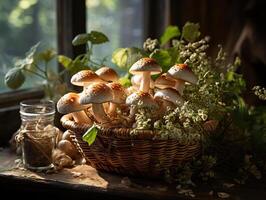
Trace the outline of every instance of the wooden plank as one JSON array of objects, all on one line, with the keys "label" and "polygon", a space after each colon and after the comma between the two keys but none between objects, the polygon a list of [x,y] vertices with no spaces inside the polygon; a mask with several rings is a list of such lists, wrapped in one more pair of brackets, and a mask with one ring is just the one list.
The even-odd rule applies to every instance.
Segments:
[{"label": "wooden plank", "polygon": [[[9,196],[14,191],[20,191],[21,194],[26,191],[33,192],[43,192],[43,195],[52,194],[52,197],[58,196],[59,197],[73,195],[80,198],[85,198],[95,199],[104,198],[105,200],[114,198],[117,199],[156,199],[190,199],[185,196],[181,196],[175,188],[177,185],[169,185],[163,182],[156,180],[150,180],[124,177],[118,175],[100,172],[88,165],[80,165],[70,169],[64,169],[58,173],[48,174],[32,172],[16,166],[14,162],[17,158],[17,157],[5,150],[0,152],[0,185],[1,191],[8,191]],[[257,183],[246,186],[236,186],[227,190],[224,188],[215,188],[215,191],[223,191],[227,192],[231,195],[231,199],[257,199],[266,200],[266,185]],[[210,188],[204,186],[196,189],[194,187],[196,197],[191,199],[217,199],[214,197],[209,195]]]}]

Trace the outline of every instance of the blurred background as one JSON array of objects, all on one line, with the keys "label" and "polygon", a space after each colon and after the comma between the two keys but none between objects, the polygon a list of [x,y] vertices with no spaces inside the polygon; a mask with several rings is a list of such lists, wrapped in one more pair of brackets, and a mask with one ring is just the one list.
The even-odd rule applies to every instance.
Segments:
[{"label": "blurred background", "polygon": [[[10,131],[15,129],[19,116],[12,115],[11,109],[16,110],[19,101],[23,98],[40,97],[40,91],[34,89],[38,80],[34,78],[27,79],[23,87],[23,91],[18,93],[10,90],[4,84],[4,76],[7,71],[14,66],[15,60],[25,56],[25,52],[32,46],[40,41],[42,50],[48,47],[54,49],[59,53],[73,58],[85,49],[81,47],[73,47],[71,41],[77,34],[96,30],[105,33],[111,41],[96,48],[94,56],[99,58],[106,57],[111,66],[111,55],[115,48],[134,46],[141,47],[147,37],[158,38],[168,25],[177,25],[181,27],[188,21],[200,23],[202,35],[210,35],[212,45],[209,50],[210,55],[217,53],[217,45],[222,44],[229,55],[229,61],[237,55],[241,57],[242,64],[238,71],[243,74],[247,82],[247,87],[251,88],[255,85],[265,86],[266,62],[266,48],[265,1],[253,0],[133,0],[36,0],[0,0],[0,120],[1,127],[5,124],[4,120],[9,121]],[[255,101],[246,94],[246,99],[252,104],[260,103]],[[53,63],[56,69],[58,67],[57,63]]]}]

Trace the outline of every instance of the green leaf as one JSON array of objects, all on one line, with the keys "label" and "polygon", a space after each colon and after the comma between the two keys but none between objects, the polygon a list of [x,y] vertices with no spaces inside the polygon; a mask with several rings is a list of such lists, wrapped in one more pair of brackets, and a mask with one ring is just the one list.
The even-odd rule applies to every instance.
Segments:
[{"label": "green leaf", "polygon": [[26,52],[26,58],[33,58],[35,56],[38,46],[39,48],[40,42],[39,42],[37,43],[33,46],[32,46],[28,52]]},{"label": "green leaf", "polygon": [[118,67],[128,69],[138,60],[143,57],[144,57],[144,52],[142,52],[142,50],[138,48],[133,47],[131,48],[119,48],[114,51],[112,55],[112,62],[118,66]]},{"label": "green leaf", "polygon": [[96,125],[94,125],[88,129],[86,133],[82,136],[83,141],[87,142],[89,146],[93,144],[96,138],[97,134],[99,130]]},{"label": "green leaf", "polygon": [[246,104],[243,98],[242,97],[238,97],[235,103],[236,107],[233,111],[232,115],[235,123],[241,128],[247,128],[249,127],[251,122],[250,119],[248,109]]},{"label": "green leaf", "polygon": [[165,72],[169,70],[171,66],[172,59],[168,51],[166,50],[161,49],[159,50],[155,50],[150,56],[150,57],[155,59],[159,64],[160,65],[161,65],[163,72]]},{"label": "green leaf", "polygon": [[131,86],[131,82],[128,76],[128,75],[121,77],[118,81],[119,83],[125,87],[130,87]]},{"label": "green leaf", "polygon": [[85,33],[77,35],[73,40],[72,43],[74,46],[83,45],[90,41],[93,44],[101,44],[109,41],[108,37],[105,34],[101,32],[96,31],[92,31],[89,33]]},{"label": "green leaf", "polygon": [[195,23],[187,22],[184,26],[182,30],[182,36],[180,36],[189,42],[193,42],[199,38],[200,34],[199,29],[200,27],[198,23]]},{"label": "green leaf", "polygon": [[82,34],[78,34],[72,41],[73,46],[76,46],[86,44],[89,40],[89,35],[86,33]]},{"label": "green leaf", "polygon": [[87,65],[83,62],[82,61],[82,57],[80,56],[76,57],[73,61],[72,59],[68,57],[63,55],[59,55],[58,58],[58,62],[63,65],[65,69],[66,69],[71,73],[69,74],[74,74],[80,71],[85,69],[89,69]]},{"label": "green leaf", "polygon": [[176,26],[168,26],[163,34],[160,38],[160,42],[162,46],[163,45],[165,44],[172,39],[176,37],[179,37],[180,35],[180,31],[178,27]]},{"label": "green leaf", "polygon": [[93,44],[101,44],[109,41],[108,37],[104,34],[101,32],[95,31],[91,31],[88,35],[88,40]]},{"label": "green leaf", "polygon": [[41,52],[36,56],[38,60],[48,62],[54,58],[55,58],[56,54],[56,51],[53,49],[47,49]]},{"label": "green leaf", "polygon": [[5,83],[8,87],[12,89],[16,89],[20,87],[24,82],[25,81],[25,77],[23,73],[21,68],[19,68],[15,67],[15,68],[10,69],[5,76]]},{"label": "green leaf", "polygon": [[32,46],[30,50],[25,54],[27,56],[23,59],[19,59],[15,64],[16,67],[21,68],[25,68],[29,69],[34,70],[36,62],[36,52],[38,47],[40,43],[38,43],[33,46]]},{"label": "green leaf", "polygon": [[64,68],[69,69],[72,62],[73,62],[71,58],[68,57],[63,55],[59,55],[58,57],[58,61]]}]

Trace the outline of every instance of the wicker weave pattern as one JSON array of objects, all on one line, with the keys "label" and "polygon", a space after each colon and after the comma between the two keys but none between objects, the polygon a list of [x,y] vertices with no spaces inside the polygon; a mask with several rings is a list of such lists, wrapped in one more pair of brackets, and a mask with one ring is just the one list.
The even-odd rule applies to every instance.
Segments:
[{"label": "wicker weave pattern", "polygon": [[200,153],[200,145],[199,143],[184,145],[179,144],[177,140],[165,140],[153,139],[155,133],[149,130],[141,131],[137,136],[133,137],[130,133],[131,129],[122,128],[102,129],[98,135],[96,141],[92,146],[88,146],[88,144],[82,140],[82,135],[89,127],[85,124],[78,124],[74,122],[66,116],[61,121],[64,127],[74,131],[76,138],[73,138],[74,143],[79,151],[84,155],[88,163],[97,169],[98,169],[110,172],[115,172],[120,174],[155,177],[161,175],[164,169],[167,169],[176,166],[181,163],[191,160],[192,158]]}]

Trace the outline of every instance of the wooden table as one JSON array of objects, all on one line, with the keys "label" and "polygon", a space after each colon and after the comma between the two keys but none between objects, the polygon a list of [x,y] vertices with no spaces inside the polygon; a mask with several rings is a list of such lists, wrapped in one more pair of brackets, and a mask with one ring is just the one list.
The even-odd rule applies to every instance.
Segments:
[{"label": "wooden table", "polygon": [[[17,195],[22,196],[36,197],[59,198],[71,197],[79,199],[146,199],[144,200],[153,199],[217,199],[217,196],[209,194],[210,190],[211,189],[201,188],[199,190],[193,189],[195,197],[191,197],[179,194],[181,191],[176,189],[176,185],[168,185],[163,182],[151,180],[146,180],[126,177],[100,172],[87,165],[80,165],[70,169],[64,169],[58,173],[48,174],[32,172],[16,166],[15,161],[17,157],[6,150],[0,150],[0,188],[1,193],[5,192],[10,197]],[[266,200],[266,186],[262,184],[257,184],[252,186],[235,186],[232,188],[221,188],[217,189],[217,192],[226,192],[230,194],[230,199],[261,199]]]}]

